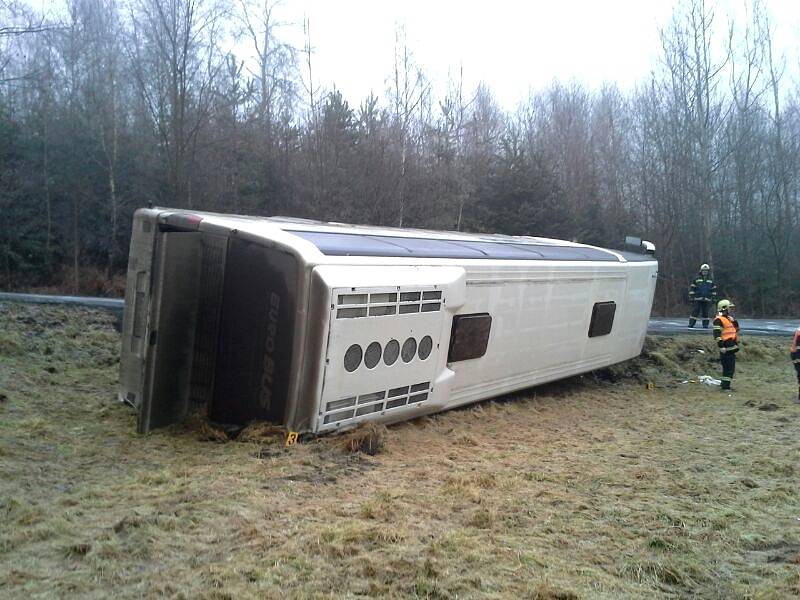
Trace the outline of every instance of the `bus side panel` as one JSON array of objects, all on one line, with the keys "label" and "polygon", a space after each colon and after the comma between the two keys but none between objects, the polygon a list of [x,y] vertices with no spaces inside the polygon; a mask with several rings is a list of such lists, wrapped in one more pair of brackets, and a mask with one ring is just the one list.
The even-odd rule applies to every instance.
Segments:
[{"label": "bus side panel", "polygon": [[591,338],[587,335],[595,303],[614,302],[620,315],[624,315],[627,283],[626,271],[620,268],[597,270],[583,266],[567,266],[559,268],[544,268],[510,274],[501,268],[467,274],[467,301],[461,312],[468,313],[489,313],[492,317],[492,328],[486,353],[483,357],[449,364],[456,374],[452,396],[453,406],[576,374],[618,362],[624,340],[622,324],[616,318],[610,334]]}]

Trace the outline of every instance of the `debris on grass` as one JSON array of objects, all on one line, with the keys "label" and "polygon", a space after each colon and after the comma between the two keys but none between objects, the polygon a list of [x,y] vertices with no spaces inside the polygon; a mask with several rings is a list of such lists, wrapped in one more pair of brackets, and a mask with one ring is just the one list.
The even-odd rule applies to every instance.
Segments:
[{"label": "debris on grass", "polygon": [[198,440],[205,442],[229,443],[238,431],[233,432],[226,430],[224,426],[216,423],[210,422],[202,410],[195,410],[185,417],[181,425],[177,426],[177,429],[182,429],[196,436]]},{"label": "debris on grass", "polygon": [[228,435],[223,429],[216,427],[204,420],[198,427],[198,438],[202,441],[207,441],[219,443],[226,443],[230,441],[230,437]]},{"label": "debris on grass", "polygon": [[384,447],[386,434],[387,430],[385,426],[373,423],[366,423],[347,433],[342,436],[341,446],[347,452],[352,453],[361,452],[372,456],[381,452]]},{"label": "debris on grass", "polygon": [[707,375],[702,375],[698,377],[698,381],[706,385],[715,386],[721,386],[721,380],[712,377]]},{"label": "debris on grass", "polygon": [[266,422],[254,422],[244,427],[238,426],[227,426],[209,421],[202,412],[197,412],[190,415],[184,420],[183,427],[192,432],[196,432],[197,438],[202,441],[207,441],[219,443],[226,443],[232,441],[244,442],[248,443],[252,442],[264,445],[280,442],[285,434],[285,428]]},{"label": "debris on grass", "polygon": [[774,403],[764,403],[764,404],[759,405],[758,410],[763,411],[775,411],[779,409],[778,405]]},{"label": "debris on grass", "polygon": [[285,428],[271,423],[262,421],[252,423],[243,429],[235,439],[240,442],[253,442],[263,444],[269,444],[281,442],[286,432]]}]

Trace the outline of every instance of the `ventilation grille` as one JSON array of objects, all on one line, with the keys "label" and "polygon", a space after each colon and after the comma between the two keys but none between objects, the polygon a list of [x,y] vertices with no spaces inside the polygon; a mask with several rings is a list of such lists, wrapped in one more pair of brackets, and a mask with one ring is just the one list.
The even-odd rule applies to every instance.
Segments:
[{"label": "ventilation grille", "polygon": [[336,319],[413,314],[424,312],[435,312],[441,310],[442,300],[442,290],[431,290],[425,291],[420,290],[386,293],[360,293],[338,294]]},{"label": "ventilation grille", "polygon": [[430,391],[430,382],[424,382],[413,385],[395,388],[327,402],[323,416],[323,421],[325,425],[335,423],[340,424],[345,421],[376,413],[381,413],[406,406],[420,403],[428,399]]}]

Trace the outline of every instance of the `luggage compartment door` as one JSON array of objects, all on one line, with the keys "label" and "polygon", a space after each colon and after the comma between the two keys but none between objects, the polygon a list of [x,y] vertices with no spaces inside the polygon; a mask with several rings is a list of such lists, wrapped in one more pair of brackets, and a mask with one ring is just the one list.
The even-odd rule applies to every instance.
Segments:
[{"label": "luggage compartment door", "polygon": [[[137,431],[142,433],[180,421],[184,418],[188,409],[191,371],[198,303],[198,287],[201,252],[201,234],[197,232],[163,232],[157,237],[153,269],[150,318],[146,325],[142,322],[134,324],[134,329],[138,328],[138,335],[133,338],[142,346],[140,355],[144,363],[144,377],[141,396],[137,404],[138,412]],[[135,312],[147,315],[146,307],[137,306]]]},{"label": "luggage compartment door", "polygon": [[210,418],[218,423],[242,425],[254,420],[264,420],[277,424],[284,424],[293,372],[292,352],[294,341],[298,283],[297,260],[287,252],[231,237],[227,251],[213,390],[213,397],[209,411]]},{"label": "luggage compartment door", "polygon": [[147,351],[145,340],[148,330],[153,268],[156,254],[156,239],[158,235],[157,211],[149,209],[138,209],[134,215],[133,227],[127,272],[120,358],[120,382],[118,392],[118,399],[138,410],[140,406],[144,388],[144,368]]}]

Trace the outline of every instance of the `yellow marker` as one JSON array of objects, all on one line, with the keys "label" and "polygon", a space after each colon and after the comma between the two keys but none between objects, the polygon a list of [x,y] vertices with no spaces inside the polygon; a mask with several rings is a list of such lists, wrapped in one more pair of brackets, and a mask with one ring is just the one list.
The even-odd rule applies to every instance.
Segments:
[{"label": "yellow marker", "polygon": [[286,439],[285,444],[286,447],[294,445],[297,441],[298,437],[298,433],[293,431],[288,431],[286,435]]}]

